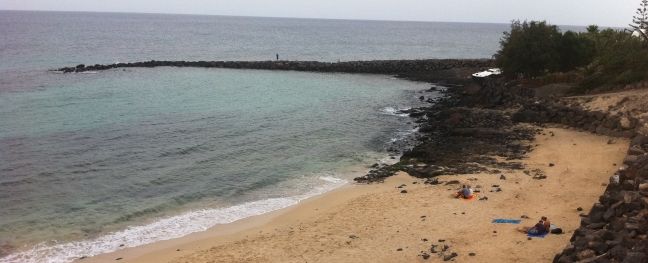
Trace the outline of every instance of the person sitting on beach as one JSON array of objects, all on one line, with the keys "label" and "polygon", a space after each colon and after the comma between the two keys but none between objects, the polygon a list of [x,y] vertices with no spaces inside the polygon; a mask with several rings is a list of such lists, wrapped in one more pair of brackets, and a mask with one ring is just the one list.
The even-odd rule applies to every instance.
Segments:
[{"label": "person sitting on beach", "polygon": [[551,229],[551,224],[547,217],[542,215],[541,220],[543,223],[544,230],[545,232],[549,232]]},{"label": "person sitting on beach", "polygon": [[473,197],[473,192],[472,188],[468,185],[462,185],[462,189],[456,193],[456,197],[459,198],[469,199]]}]

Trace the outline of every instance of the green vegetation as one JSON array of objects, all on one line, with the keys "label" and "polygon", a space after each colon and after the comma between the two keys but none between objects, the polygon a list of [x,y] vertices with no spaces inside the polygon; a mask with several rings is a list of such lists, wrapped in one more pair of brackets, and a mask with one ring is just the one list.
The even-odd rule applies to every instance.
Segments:
[{"label": "green vegetation", "polygon": [[632,31],[609,29],[600,30],[596,25],[589,26],[585,32],[575,32],[569,31],[562,33],[558,27],[544,22],[533,21],[529,22],[513,21],[510,32],[505,32],[504,36],[500,42],[501,48],[495,55],[496,63],[508,78],[536,78],[558,72],[568,72],[582,76],[577,84],[578,91],[584,91],[602,88],[611,88],[641,81],[648,79],[648,0],[642,0],[640,7],[633,18]]},{"label": "green vegetation", "polygon": [[497,64],[508,77],[515,77],[519,75],[526,77],[535,77],[542,76],[548,73],[571,70],[577,67],[586,65],[591,61],[593,50],[593,42],[584,34],[576,33],[569,31],[564,34],[560,32],[557,26],[550,25],[543,21],[539,22],[535,21],[527,22],[514,21],[511,25],[511,32],[504,32],[504,36],[500,43],[501,48],[495,56]]},{"label": "green vegetation", "polygon": [[584,80],[580,85],[580,90],[584,91],[602,86],[618,86],[637,82],[648,79],[648,49],[644,48],[645,42],[641,38],[633,37],[629,32],[617,31],[610,29],[605,30],[588,33],[595,41],[596,50],[593,62],[583,69]]}]

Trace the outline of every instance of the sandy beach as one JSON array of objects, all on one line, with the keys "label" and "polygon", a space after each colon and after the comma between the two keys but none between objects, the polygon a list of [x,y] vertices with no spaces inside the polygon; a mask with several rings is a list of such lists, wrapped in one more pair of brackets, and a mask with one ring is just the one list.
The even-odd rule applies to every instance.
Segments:
[{"label": "sandy beach", "polygon": [[[294,207],[221,226],[182,238],[119,251],[81,260],[85,262],[155,262],[437,262],[456,252],[455,262],[548,262],[567,245],[573,232],[579,225],[581,213],[586,213],[604,190],[609,177],[623,160],[629,142],[625,140],[555,127],[545,129],[536,137],[534,150],[524,162],[529,175],[521,171],[504,171],[500,174],[485,174],[442,176],[438,178],[443,182],[454,180],[481,187],[477,197],[489,199],[468,201],[450,197],[459,186],[454,184],[424,185],[422,180],[400,173],[382,183],[366,185],[350,185],[304,202]],[[530,239],[516,231],[516,227],[533,225],[542,216],[546,216],[555,224],[564,230],[566,234]],[[523,219],[520,225],[490,223],[495,218]],[[538,168],[546,175],[547,179],[532,179]],[[439,253],[430,253],[432,245]],[[498,193],[493,185],[497,185],[502,191]],[[431,256],[425,260],[422,251]],[[449,247],[443,252],[444,244]],[[500,179],[502,173],[506,179]]]}]

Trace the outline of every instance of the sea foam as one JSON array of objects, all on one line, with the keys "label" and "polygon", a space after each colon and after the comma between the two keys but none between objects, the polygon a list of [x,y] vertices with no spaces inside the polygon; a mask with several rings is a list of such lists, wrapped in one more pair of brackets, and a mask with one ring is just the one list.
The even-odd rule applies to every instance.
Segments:
[{"label": "sea foam", "polygon": [[12,254],[0,259],[0,263],[28,263],[45,262],[49,263],[70,262],[76,259],[107,253],[130,247],[134,247],[161,241],[182,237],[192,233],[204,231],[216,225],[230,223],[241,219],[274,211],[294,205],[305,199],[322,194],[346,184],[346,180],[341,179],[330,176],[323,176],[318,178],[326,183],[316,187],[304,194],[294,196],[268,199],[249,202],[225,208],[196,210],[179,215],[161,219],[150,224],[130,227],[124,230],[115,232],[89,240],[61,243],[40,244],[30,249]]},{"label": "sea foam", "polygon": [[408,110],[410,109],[408,108],[399,108],[389,107],[390,106],[381,109],[381,113],[388,115],[403,117],[406,117],[410,115],[408,113],[404,113],[401,111]]}]

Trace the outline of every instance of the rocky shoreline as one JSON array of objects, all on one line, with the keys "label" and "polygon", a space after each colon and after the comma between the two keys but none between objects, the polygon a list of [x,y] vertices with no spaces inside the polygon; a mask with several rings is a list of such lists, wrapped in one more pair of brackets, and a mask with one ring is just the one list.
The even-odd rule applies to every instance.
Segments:
[{"label": "rocky shoreline", "polygon": [[554,258],[554,262],[564,263],[569,262],[624,262],[633,263],[648,262],[648,153],[648,137],[639,134],[631,141],[627,156],[622,167],[612,176],[605,192],[599,199],[598,203],[594,204],[589,214],[582,214],[581,226],[575,232],[571,239],[571,243],[559,254]]},{"label": "rocky shoreline", "polygon": [[[520,162],[532,149],[532,143],[534,136],[539,130],[527,124],[514,121],[518,106],[512,105],[532,99],[532,93],[527,90],[505,85],[499,81],[491,81],[502,85],[478,83],[458,75],[454,77],[445,76],[444,81],[449,87],[441,98],[434,100],[430,106],[406,110],[419,126],[419,143],[410,150],[404,152],[399,163],[391,165],[379,167],[370,171],[367,175],[355,178],[355,181],[364,183],[379,182],[399,171],[405,171],[416,177],[428,179],[428,183],[436,183],[434,177],[441,175],[466,174],[485,172],[496,174],[506,169],[520,170],[525,168]],[[407,76],[400,76],[408,79],[421,80]]]},{"label": "rocky shoreline", "polygon": [[[379,167],[354,180],[364,183],[379,182],[401,170],[420,178],[427,178],[426,183],[439,184],[435,176],[484,172],[497,173],[502,169],[525,169],[519,161],[532,149],[533,134],[542,131],[523,124],[532,123],[541,127],[546,124],[558,124],[581,130],[613,137],[632,138],[631,144],[623,164],[611,178],[606,190],[588,214],[582,214],[581,226],[574,233],[570,245],[555,257],[554,262],[648,262],[648,136],[648,124],[642,119],[626,114],[610,114],[600,111],[588,111],[575,104],[558,100],[549,100],[535,97],[533,90],[527,89],[515,82],[507,83],[501,80],[493,79],[477,84],[463,83],[448,89],[446,96],[428,107],[414,109],[407,111],[419,124],[421,135],[419,144],[403,154],[401,161],[394,165]],[[488,156],[502,157],[496,159]]]},{"label": "rocky shoreline", "polygon": [[445,96],[432,100],[429,106],[403,111],[415,119],[419,129],[418,140],[413,148],[404,152],[400,161],[393,165],[377,165],[366,175],[354,179],[358,182],[365,183],[380,182],[400,171],[405,171],[414,176],[426,179],[425,183],[438,184],[437,176],[484,172],[498,174],[503,170],[525,170],[521,161],[533,148],[534,136],[543,130],[538,128],[548,124],[558,124],[585,131],[615,137],[633,138],[626,159],[615,174],[611,176],[606,190],[588,214],[582,214],[581,226],[574,233],[570,245],[555,257],[554,262],[648,262],[648,136],[648,122],[632,115],[587,110],[574,103],[556,98],[541,98],[535,95],[535,91],[515,82],[506,82],[502,79],[487,79],[477,83],[470,78],[470,73],[492,66],[492,60],[391,60],[387,61],[361,61],[330,63],[324,62],[300,61],[214,62],[157,61],[69,67],[55,70],[67,73],[134,67],[156,67],[161,66],[251,69],[390,74],[406,79],[433,83],[448,87],[444,92]]}]

